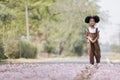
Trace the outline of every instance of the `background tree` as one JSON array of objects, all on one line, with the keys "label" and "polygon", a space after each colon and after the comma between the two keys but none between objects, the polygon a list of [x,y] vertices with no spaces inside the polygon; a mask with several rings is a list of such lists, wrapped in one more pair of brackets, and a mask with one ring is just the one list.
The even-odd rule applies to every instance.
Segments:
[{"label": "background tree", "polygon": [[[39,50],[38,49],[38,54],[42,52],[49,53],[64,55],[81,55],[85,53],[86,53],[86,47],[85,30],[87,26],[84,22],[84,18],[88,15],[93,15],[100,14],[99,9],[100,8],[98,4],[96,4],[96,0],[27,0],[28,2],[28,16],[29,20],[30,36],[30,42],[27,43],[29,43],[36,44],[36,40],[37,42],[37,46]],[[20,53],[19,46],[21,39],[21,38],[26,37],[26,33],[25,11],[25,0],[17,0],[19,1],[13,0],[1,0],[0,3],[0,9],[1,7],[0,16],[0,28],[2,29],[0,33],[4,35],[4,37],[2,37],[5,44],[5,52],[6,54],[10,52],[12,52],[9,54],[14,54]],[[25,44],[27,44],[26,42],[25,40]],[[35,47],[34,50],[36,50]],[[29,51],[24,51],[27,52]],[[42,47],[42,51],[41,49]]]}]

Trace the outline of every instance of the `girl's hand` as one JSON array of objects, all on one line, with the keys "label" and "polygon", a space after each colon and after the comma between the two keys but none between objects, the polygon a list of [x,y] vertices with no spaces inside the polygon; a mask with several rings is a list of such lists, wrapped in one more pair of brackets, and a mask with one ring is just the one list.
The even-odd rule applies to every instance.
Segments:
[{"label": "girl's hand", "polygon": [[93,40],[88,36],[87,38],[93,43]]},{"label": "girl's hand", "polygon": [[97,40],[92,40],[92,43],[95,43],[96,41]]},{"label": "girl's hand", "polygon": [[91,38],[88,36],[87,37],[90,41]]}]

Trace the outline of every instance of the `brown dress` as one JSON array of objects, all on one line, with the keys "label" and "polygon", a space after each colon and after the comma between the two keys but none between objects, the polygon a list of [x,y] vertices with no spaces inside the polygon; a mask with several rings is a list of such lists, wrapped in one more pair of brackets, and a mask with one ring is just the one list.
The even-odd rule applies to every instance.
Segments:
[{"label": "brown dress", "polygon": [[[94,56],[96,60],[96,63],[100,63],[100,58],[101,56],[99,44],[97,39],[95,43],[92,43],[89,39],[88,44],[88,52],[89,56],[90,64],[94,64]],[[99,37],[99,32],[97,27],[96,29],[96,33],[90,33],[89,29],[86,30],[86,38],[88,36],[93,40],[97,37]]]}]

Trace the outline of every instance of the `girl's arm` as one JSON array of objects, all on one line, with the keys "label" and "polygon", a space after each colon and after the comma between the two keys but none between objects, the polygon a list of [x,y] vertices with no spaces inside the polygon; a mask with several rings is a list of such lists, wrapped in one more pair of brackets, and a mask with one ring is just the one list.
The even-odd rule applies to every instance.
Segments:
[{"label": "girl's arm", "polygon": [[97,32],[97,37],[91,42],[94,43],[99,39],[99,33],[100,31]]},{"label": "girl's arm", "polygon": [[88,33],[89,35],[87,28],[86,30],[86,37],[88,40]]},{"label": "girl's arm", "polygon": [[92,42],[93,41],[88,35],[89,33],[87,29],[86,32],[86,38]]}]

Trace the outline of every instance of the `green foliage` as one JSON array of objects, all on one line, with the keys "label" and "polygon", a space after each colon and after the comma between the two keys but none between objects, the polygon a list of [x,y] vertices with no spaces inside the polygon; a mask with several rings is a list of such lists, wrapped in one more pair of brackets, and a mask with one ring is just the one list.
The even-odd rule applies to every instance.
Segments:
[{"label": "green foliage", "polygon": [[[41,42],[37,44],[40,45],[37,47],[41,52],[54,53],[57,51],[58,41],[56,40],[61,41],[61,45],[64,51],[63,52],[73,53],[81,56],[82,54],[86,52],[86,47],[85,36],[85,30],[87,26],[84,22],[84,18],[88,15],[94,15],[99,14],[99,7],[94,0],[93,1],[87,0],[1,0],[0,3],[0,10],[1,8],[0,15],[0,21],[1,19],[0,26],[0,34],[5,35],[1,38],[4,38],[5,50],[6,55],[10,58],[17,58],[21,57],[28,58],[35,58],[37,54],[36,47],[36,46],[32,44],[36,41],[36,32],[40,32],[39,31],[43,34],[40,36]],[[31,39],[35,39],[30,41],[20,41],[20,44],[18,41],[20,40],[21,36],[26,34],[25,19],[25,5],[28,4],[28,11],[29,23],[30,33]],[[33,41],[33,43],[30,42]],[[21,48],[20,46],[21,44]]]},{"label": "green foliage", "polygon": [[46,39],[51,43],[52,43],[57,46],[56,44],[56,40],[61,40],[63,44],[65,52],[66,51],[76,53],[76,54],[81,55],[86,52],[87,47],[85,47],[86,45],[85,38],[84,34],[85,36],[85,31],[87,26],[84,22],[84,18],[88,15],[95,15],[99,13],[98,8],[99,10],[99,7],[95,2],[86,0],[66,0],[68,1],[64,0],[55,0],[55,3],[50,7],[51,13],[52,14],[54,14],[60,17],[56,19],[58,19],[57,22],[53,22],[52,20],[52,22],[48,21],[43,22],[42,25],[44,26],[43,31],[44,29],[44,35],[42,36],[49,36]]},{"label": "green foliage", "polygon": [[43,40],[40,44],[38,48],[39,48],[41,52],[42,52],[55,53],[55,47],[54,46],[49,44],[47,41]]},{"label": "green foliage", "polygon": [[7,58],[4,53],[5,53],[4,48],[4,46],[2,42],[0,42],[0,59],[4,59]]},{"label": "green foliage", "polygon": [[35,45],[29,41],[27,40],[21,40],[19,46],[19,53],[21,58],[36,58],[37,56],[37,49],[36,45]]},{"label": "green foliage", "polygon": [[0,10],[1,8],[0,13],[0,21],[1,21],[3,25],[7,25],[6,24],[11,22],[11,20],[13,20],[15,16],[13,14],[10,10],[6,5],[0,4]]},{"label": "green foliage", "polygon": [[20,53],[19,55],[19,53],[18,40],[11,40],[7,42],[5,46],[5,55],[9,58],[19,58]]},{"label": "green foliage", "polygon": [[5,47],[5,55],[9,58],[14,58],[12,59],[17,58],[36,58],[37,54],[37,48],[34,44],[27,40],[22,40],[20,41],[16,40],[13,40],[9,41],[5,44],[7,44]]}]

